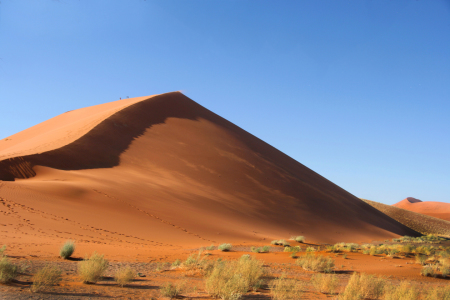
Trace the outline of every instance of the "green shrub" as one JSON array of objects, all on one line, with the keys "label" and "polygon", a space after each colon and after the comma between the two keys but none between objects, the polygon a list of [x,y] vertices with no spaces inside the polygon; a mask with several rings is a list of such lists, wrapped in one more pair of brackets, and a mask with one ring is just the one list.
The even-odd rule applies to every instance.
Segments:
[{"label": "green shrub", "polygon": [[62,257],[64,259],[68,259],[73,253],[75,249],[75,242],[71,240],[67,241],[66,241],[60,249],[60,257]]},{"label": "green shrub", "polygon": [[219,261],[214,264],[212,269],[206,277],[205,284],[205,290],[213,297],[225,300],[233,300],[238,299],[250,289],[260,285],[260,279],[264,272],[263,267],[263,262],[247,256],[242,256],[240,260],[234,261]]},{"label": "green shrub", "polygon": [[324,255],[318,255],[308,254],[303,256],[302,256],[297,259],[296,264],[302,267],[303,269],[311,271],[318,272],[331,273],[335,267],[334,260],[328,257],[322,256]]},{"label": "green shrub", "polygon": [[300,298],[303,292],[303,283],[298,281],[294,279],[287,279],[284,273],[282,276],[274,281],[271,287],[272,298],[275,300],[295,300]]},{"label": "green shrub", "polygon": [[78,263],[78,273],[84,283],[96,283],[102,276],[108,267],[109,263],[105,258],[104,260],[104,255],[99,255],[95,251],[89,259],[85,258],[85,260]]},{"label": "green shrub", "polygon": [[8,283],[15,279],[18,275],[19,271],[19,268],[15,265],[11,263],[7,257],[2,257],[0,261],[0,283]]},{"label": "green shrub", "polygon": [[409,283],[406,281],[402,281],[399,286],[391,286],[385,289],[384,300],[418,300],[419,298],[419,293],[417,289]]},{"label": "green shrub", "polygon": [[45,289],[45,288],[53,286],[58,284],[62,280],[61,271],[58,267],[47,265],[41,269],[34,275],[33,279],[33,283],[31,287],[31,291],[34,292],[39,292]]},{"label": "green shrub", "polygon": [[325,274],[317,273],[319,274],[315,274],[311,277],[311,281],[314,287],[317,291],[321,293],[334,294],[339,284],[339,281],[337,275]]},{"label": "green shrub", "polygon": [[175,298],[182,294],[184,289],[184,282],[176,284],[174,283],[172,283],[168,282],[170,283],[166,283],[160,288],[160,292],[163,297],[167,297],[171,299]]},{"label": "green shrub", "polygon": [[223,243],[225,244],[222,244],[217,248],[222,251],[227,251],[231,250],[232,246],[231,244]]},{"label": "green shrub", "polygon": [[128,267],[120,267],[116,272],[114,276],[114,278],[117,284],[121,287],[122,287],[126,284],[130,283],[131,281],[135,279],[136,275],[136,273],[131,267],[127,266]]}]

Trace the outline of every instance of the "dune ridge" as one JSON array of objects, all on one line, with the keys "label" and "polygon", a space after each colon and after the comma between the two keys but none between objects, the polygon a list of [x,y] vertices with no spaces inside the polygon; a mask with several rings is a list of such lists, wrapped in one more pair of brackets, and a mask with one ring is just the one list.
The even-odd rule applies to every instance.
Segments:
[{"label": "dune ridge", "polygon": [[423,201],[410,197],[408,197],[397,203],[391,206],[397,207],[411,211],[448,221],[450,221],[450,203],[439,202],[431,201]]},{"label": "dune ridge", "polygon": [[[44,238],[49,245],[78,236],[84,247],[101,246],[116,251],[142,248],[166,249],[223,242],[266,242],[274,238],[287,238],[291,235],[306,235],[311,240],[324,242],[367,241],[406,235],[419,235],[415,231],[399,223],[273,147],[178,92],[123,100],[86,108],[61,115],[12,136],[0,145],[0,157],[4,158],[0,164],[0,197],[5,204],[2,211],[6,219],[3,223],[18,227],[19,240],[32,240],[37,243]],[[19,171],[13,172],[5,161],[13,162]],[[12,239],[11,233],[0,235],[5,240]]]}]

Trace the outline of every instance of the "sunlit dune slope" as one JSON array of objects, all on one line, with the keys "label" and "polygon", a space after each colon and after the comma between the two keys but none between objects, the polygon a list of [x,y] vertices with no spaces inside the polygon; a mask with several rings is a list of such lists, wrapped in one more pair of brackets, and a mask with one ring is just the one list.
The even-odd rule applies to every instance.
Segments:
[{"label": "sunlit dune slope", "polygon": [[423,201],[410,197],[405,199],[393,205],[393,206],[419,213],[449,221],[450,221],[450,203],[438,202],[427,201]]},{"label": "sunlit dune slope", "polygon": [[415,212],[401,208],[384,204],[369,200],[363,199],[364,201],[396,220],[412,229],[417,231],[425,235],[431,234],[438,235],[446,237],[450,237],[450,222],[448,221]]},{"label": "sunlit dune slope", "polygon": [[[3,215],[2,224],[8,228],[15,228],[16,243],[30,241],[37,245],[44,239],[48,245],[69,238],[77,239],[80,243],[113,246],[115,250],[124,249],[179,247],[189,245],[203,245],[221,242],[255,242],[268,243],[271,238],[288,238],[292,235],[305,235],[309,240],[327,242],[352,241],[365,241],[417,233],[387,216],[273,147],[203,107],[179,92],[173,92],[156,96],[128,99],[68,112],[8,138],[0,143],[0,177],[3,181],[0,187]],[[0,236],[3,240],[12,238],[13,229]]]}]

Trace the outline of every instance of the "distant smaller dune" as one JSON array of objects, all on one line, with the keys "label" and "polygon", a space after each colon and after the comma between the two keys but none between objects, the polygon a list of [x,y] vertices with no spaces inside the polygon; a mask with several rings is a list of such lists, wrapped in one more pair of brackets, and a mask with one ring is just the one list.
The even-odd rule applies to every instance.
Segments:
[{"label": "distant smaller dune", "polygon": [[[360,199],[367,203],[375,208],[406,226],[425,235],[432,234],[450,238],[450,222],[446,220],[423,214],[415,212],[395,206],[388,205],[373,201],[365,199]],[[410,205],[415,205],[423,203],[427,203],[417,199],[412,198],[407,198],[397,204],[405,201],[409,203],[409,199],[419,200],[420,201]]]},{"label": "distant smaller dune", "polygon": [[422,201],[418,199],[411,197],[407,197],[407,198],[393,205],[392,206],[423,214],[430,216],[448,221],[450,221],[450,203],[438,202],[426,201]]}]

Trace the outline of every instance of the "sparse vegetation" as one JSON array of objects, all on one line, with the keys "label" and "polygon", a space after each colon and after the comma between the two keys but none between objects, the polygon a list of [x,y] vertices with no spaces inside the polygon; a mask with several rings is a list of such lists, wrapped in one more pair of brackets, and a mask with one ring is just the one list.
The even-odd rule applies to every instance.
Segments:
[{"label": "sparse vegetation", "polygon": [[34,275],[33,279],[33,283],[31,287],[31,291],[34,292],[39,292],[49,287],[51,287],[57,285],[62,280],[61,271],[58,267],[49,265],[47,265],[41,269]]},{"label": "sparse vegetation", "polygon": [[271,288],[272,298],[275,300],[283,300],[300,299],[303,292],[303,288],[304,286],[302,282],[292,279],[286,278],[285,273],[281,277],[273,281]]},{"label": "sparse vegetation", "polygon": [[215,250],[215,246],[213,245],[206,247],[206,250],[212,251],[210,250]]},{"label": "sparse vegetation", "polygon": [[339,282],[337,275],[333,274],[325,274],[317,273],[319,274],[314,274],[311,279],[311,282],[316,290],[319,292],[329,294],[333,294],[335,293],[338,286]]},{"label": "sparse vegetation", "polygon": [[78,273],[84,283],[96,283],[102,276],[108,267],[109,263],[105,258],[104,260],[104,255],[100,255],[94,252],[90,258],[85,260],[78,263]]},{"label": "sparse vegetation", "polygon": [[427,265],[423,267],[421,271],[421,275],[424,276],[436,277],[437,276],[436,269],[434,266],[430,265]]},{"label": "sparse vegetation", "polygon": [[426,300],[450,300],[450,286],[445,286],[443,287],[435,287],[428,289],[424,298]]},{"label": "sparse vegetation", "polygon": [[4,253],[6,249],[6,245],[3,245],[0,249],[0,258],[4,256],[5,256]]},{"label": "sparse vegetation", "polygon": [[234,300],[238,299],[250,289],[260,284],[260,279],[264,272],[262,265],[263,265],[262,261],[257,260],[251,257],[241,257],[241,259],[236,261],[216,261],[214,264],[212,269],[206,277],[205,286],[206,291],[213,297],[219,298],[225,300]]},{"label": "sparse vegetation", "polygon": [[0,283],[8,283],[15,279],[18,275],[19,273],[19,267],[10,262],[10,260],[6,257],[2,257],[0,260]]},{"label": "sparse vegetation", "polygon": [[292,239],[290,240],[293,240],[299,243],[304,243],[305,239],[305,237],[303,236],[294,236],[290,238]]},{"label": "sparse vegetation", "polygon": [[326,257],[322,255],[316,255],[309,253],[309,254],[302,256],[297,259],[296,264],[302,267],[303,269],[311,271],[318,272],[331,273],[334,269],[335,265],[334,260],[328,257]]},{"label": "sparse vegetation", "polygon": [[343,293],[339,297],[340,300],[344,300],[363,299],[367,298],[374,299],[379,299],[383,295],[385,288],[386,284],[386,280],[382,278],[371,275],[354,273],[351,277]]},{"label": "sparse vegetation", "polygon": [[116,272],[114,276],[114,278],[117,284],[121,287],[131,282],[136,277],[136,273],[131,267],[127,266],[128,267],[120,267]]},{"label": "sparse vegetation", "polygon": [[60,257],[64,259],[68,259],[73,253],[75,249],[75,242],[71,240],[67,241],[66,241],[60,249]]},{"label": "sparse vegetation", "polygon": [[390,286],[386,288],[384,296],[384,300],[415,300],[419,299],[419,293],[417,289],[408,282],[407,281],[403,281],[397,286]]},{"label": "sparse vegetation", "polygon": [[232,247],[232,245],[227,243],[223,243],[225,244],[221,244],[218,248],[219,250],[224,251],[230,251]]},{"label": "sparse vegetation", "polygon": [[172,264],[171,266],[174,268],[180,266],[181,264],[181,260],[180,259],[176,259]]},{"label": "sparse vegetation", "polygon": [[270,249],[269,246],[264,246],[262,247],[252,247],[251,250],[252,252],[257,253],[265,253],[269,252]]},{"label": "sparse vegetation", "polygon": [[160,287],[160,292],[163,297],[167,297],[171,299],[175,298],[182,294],[184,289],[185,283],[183,282],[175,284],[176,283],[167,282],[169,283],[166,283]]}]

